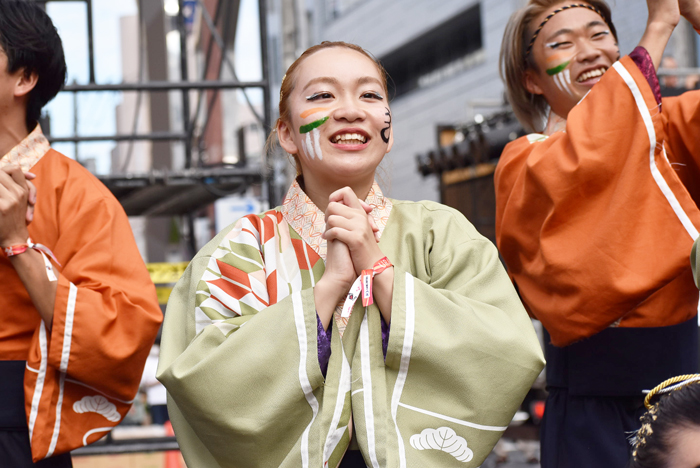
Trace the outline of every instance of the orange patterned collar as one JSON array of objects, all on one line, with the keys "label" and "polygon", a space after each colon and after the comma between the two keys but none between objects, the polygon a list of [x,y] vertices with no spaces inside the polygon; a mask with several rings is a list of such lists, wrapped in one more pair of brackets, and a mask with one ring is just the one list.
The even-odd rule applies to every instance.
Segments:
[{"label": "orange patterned collar", "polygon": [[[311,248],[325,261],[326,255],[326,241],[321,237],[325,229],[325,221],[324,214],[311,200],[302,189],[297,180],[294,180],[284,200],[281,211],[284,218]],[[372,186],[365,201],[374,208],[371,213],[379,230],[379,236],[381,236],[388,220],[392,206],[392,201],[384,196],[379,186],[375,181]]]},{"label": "orange patterned collar", "polygon": [[50,145],[42,131],[40,125],[37,125],[34,130],[17,145],[0,159],[0,167],[4,167],[11,164],[18,165],[26,172],[30,170],[50,149]]}]

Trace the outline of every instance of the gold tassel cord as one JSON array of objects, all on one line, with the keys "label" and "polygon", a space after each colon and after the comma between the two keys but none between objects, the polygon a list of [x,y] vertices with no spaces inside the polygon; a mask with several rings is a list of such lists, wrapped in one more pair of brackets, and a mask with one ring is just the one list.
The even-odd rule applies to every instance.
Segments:
[{"label": "gold tassel cord", "polygon": [[[651,409],[650,401],[653,397],[661,392],[665,388],[678,383],[688,380],[696,381],[700,378],[700,374],[686,374],[668,379],[655,387],[649,392],[645,398],[644,404],[647,409]],[[690,381],[686,383],[692,383]]]}]

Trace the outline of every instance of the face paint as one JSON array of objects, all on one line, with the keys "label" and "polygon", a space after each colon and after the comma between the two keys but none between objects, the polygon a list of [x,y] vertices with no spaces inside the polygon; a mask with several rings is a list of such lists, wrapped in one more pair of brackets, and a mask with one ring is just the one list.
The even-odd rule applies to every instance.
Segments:
[{"label": "face paint", "polygon": [[309,109],[301,113],[300,116],[303,120],[304,119],[313,114],[319,112],[326,111],[329,109],[326,107],[317,107],[319,108],[315,108]]},{"label": "face paint", "polygon": [[546,59],[547,63],[554,63],[564,58],[565,61],[555,66],[545,70],[547,75],[552,77],[555,84],[559,90],[573,96],[574,94],[571,88],[570,70],[568,68],[572,60],[569,54],[558,53]]},{"label": "face paint", "polygon": [[317,157],[321,160],[323,159],[320,144],[320,132],[317,128],[312,131],[312,133],[314,141],[314,146]]},{"label": "face paint", "polygon": [[313,144],[311,140],[311,133],[307,131],[305,139],[303,141],[303,146],[308,158],[309,157],[312,161],[315,157]]},{"label": "face paint", "polygon": [[313,131],[307,132],[305,137],[302,141],[303,148],[308,157],[312,160],[318,157],[319,161],[323,159],[322,153],[320,145],[320,132],[318,129],[314,129]]},{"label": "face paint", "polygon": [[386,111],[387,111],[385,115],[388,117],[388,121],[383,122],[389,125],[385,128],[381,130],[381,136],[383,141],[388,144],[389,142],[389,138],[386,134],[386,132],[390,130],[391,126],[391,113],[388,107],[386,107]]},{"label": "face paint", "polygon": [[572,85],[570,77],[570,70],[566,69],[552,76],[554,81],[557,86],[561,91],[573,96],[574,94],[571,88]]},{"label": "face paint", "polygon": [[321,151],[321,133],[318,129],[312,127],[310,130],[307,128],[317,123],[316,127],[324,124],[329,117],[324,117],[324,118],[303,126],[299,129],[299,133],[307,136],[302,138],[302,144],[304,148],[304,151],[309,158],[312,159],[318,158],[319,160],[323,160],[323,154]]},{"label": "face paint", "polygon": [[[308,157],[312,160],[318,157],[320,161],[323,159],[320,144],[320,132],[317,128],[323,124],[330,118],[327,116],[320,119],[299,127],[299,132],[302,136],[302,142],[303,148]],[[312,108],[300,114],[301,118],[304,118],[321,111],[327,110],[327,108]]]},{"label": "face paint", "polygon": [[299,130],[299,134],[304,134],[310,132],[321,125],[325,123],[329,118],[328,116],[324,117],[324,118],[317,120],[305,125],[302,125]]},{"label": "face paint", "polygon": [[571,62],[570,60],[567,61],[555,67],[547,69],[546,72],[549,76],[553,76],[558,74],[565,70]]}]

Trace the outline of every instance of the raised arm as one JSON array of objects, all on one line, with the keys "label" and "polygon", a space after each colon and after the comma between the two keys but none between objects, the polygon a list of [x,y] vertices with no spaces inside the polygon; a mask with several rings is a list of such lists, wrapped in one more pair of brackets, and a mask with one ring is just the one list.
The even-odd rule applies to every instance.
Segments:
[{"label": "raised arm", "polygon": [[[648,14],[648,18],[645,31],[638,45],[643,47],[649,52],[655,68],[658,69],[660,63],[665,49],[673,31],[677,25],[680,19],[679,0],[647,0]],[[693,3],[687,0],[681,0],[681,3],[686,4]]]},{"label": "raised arm", "polygon": [[[698,211],[664,155],[666,138],[665,118],[645,77],[629,57],[623,57],[569,114],[566,132],[559,132],[548,138],[532,135],[513,142],[503,152],[495,177],[497,207],[496,230],[499,248],[528,308],[547,328],[555,345],[562,346],[599,332],[635,310],[640,304],[654,302],[655,292],[676,280],[688,265],[692,225],[700,226]],[[668,303],[655,306],[667,311],[666,315],[656,313],[657,322],[645,322],[645,326],[661,326],[671,320],[683,321],[686,303]]]},{"label": "raised arm", "polygon": [[687,19],[698,33],[700,33],[700,0],[679,0],[679,4],[680,10],[681,15]]}]

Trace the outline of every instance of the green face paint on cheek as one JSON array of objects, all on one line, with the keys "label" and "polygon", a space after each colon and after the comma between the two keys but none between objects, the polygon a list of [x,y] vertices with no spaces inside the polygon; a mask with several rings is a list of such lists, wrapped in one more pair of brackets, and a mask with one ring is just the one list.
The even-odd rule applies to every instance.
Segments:
[{"label": "green face paint on cheek", "polygon": [[325,123],[329,118],[328,116],[324,117],[324,118],[317,120],[305,125],[302,125],[299,130],[299,134],[304,134],[309,132]]},{"label": "green face paint on cheek", "polygon": [[557,66],[546,70],[547,75],[552,76],[562,72],[570,63],[570,61],[567,61]]}]

